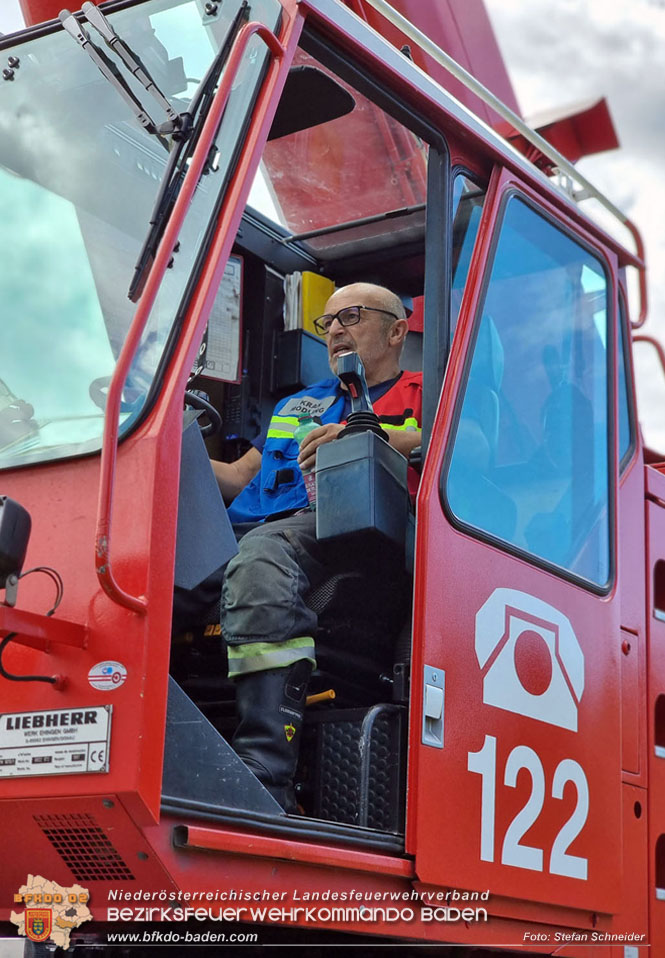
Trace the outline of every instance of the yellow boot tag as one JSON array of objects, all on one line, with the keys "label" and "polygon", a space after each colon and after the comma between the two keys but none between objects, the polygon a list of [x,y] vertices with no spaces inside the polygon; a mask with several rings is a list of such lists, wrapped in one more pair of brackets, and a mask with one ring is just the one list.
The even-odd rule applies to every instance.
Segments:
[{"label": "yellow boot tag", "polygon": [[291,724],[284,726],[285,735],[288,742],[292,740],[296,732],[296,728]]}]

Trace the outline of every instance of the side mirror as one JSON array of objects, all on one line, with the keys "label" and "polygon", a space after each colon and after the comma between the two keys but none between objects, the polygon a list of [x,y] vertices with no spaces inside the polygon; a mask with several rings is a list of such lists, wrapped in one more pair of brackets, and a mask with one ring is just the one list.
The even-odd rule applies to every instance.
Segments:
[{"label": "side mirror", "polygon": [[18,578],[23,567],[31,530],[31,518],[26,509],[14,500],[6,496],[0,496],[0,587],[6,590],[6,603],[13,606],[16,601],[16,594],[18,583]]}]

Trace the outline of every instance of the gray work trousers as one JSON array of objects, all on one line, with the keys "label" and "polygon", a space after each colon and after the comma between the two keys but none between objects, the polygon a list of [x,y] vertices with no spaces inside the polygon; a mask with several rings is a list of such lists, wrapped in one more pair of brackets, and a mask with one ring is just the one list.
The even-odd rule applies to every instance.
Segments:
[{"label": "gray work trousers", "polygon": [[227,566],[222,589],[222,633],[228,645],[255,643],[282,642],[297,636],[314,636],[317,626],[317,615],[305,604],[305,597],[309,591],[346,564],[348,548],[328,542],[319,542],[316,537],[316,516],[314,512],[306,511],[292,516],[260,525],[241,538],[238,554],[231,559]]},{"label": "gray work trousers", "polygon": [[[265,646],[288,643],[302,637],[314,637],[318,627],[317,614],[305,603],[308,593],[334,574],[343,571],[361,571],[369,593],[389,607],[402,592],[405,580],[403,556],[383,544],[360,538],[351,542],[319,542],[316,537],[316,514],[307,510],[285,518],[264,523],[239,536],[239,553],[192,592],[176,590],[174,609],[174,632],[190,628],[203,611],[214,605],[221,592],[221,630],[231,655],[233,647],[255,646],[257,661],[245,664],[250,671],[274,666],[277,653],[268,651],[265,666],[259,666],[258,655],[266,655]],[[284,664],[298,657],[312,658],[313,641],[284,655]]]}]

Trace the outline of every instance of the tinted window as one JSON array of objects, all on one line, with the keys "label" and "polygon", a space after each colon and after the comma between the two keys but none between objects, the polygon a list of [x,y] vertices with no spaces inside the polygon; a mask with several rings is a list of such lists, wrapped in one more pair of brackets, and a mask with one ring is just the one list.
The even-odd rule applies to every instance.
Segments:
[{"label": "tinted window", "polygon": [[628,398],[629,394],[628,377],[629,373],[625,354],[626,322],[624,300],[619,300],[621,320],[617,346],[618,352],[618,391],[619,413],[619,462],[624,464],[624,459],[627,455],[632,444],[632,434],[630,408]]},{"label": "tinted window", "polygon": [[514,547],[603,586],[610,577],[609,520],[607,328],[607,281],[599,260],[516,197],[507,204],[478,329],[446,482],[447,501],[457,519]]},{"label": "tinted window", "polygon": [[451,289],[451,338],[455,329],[479,224],[486,192],[461,173],[454,178],[453,200],[452,284]]}]

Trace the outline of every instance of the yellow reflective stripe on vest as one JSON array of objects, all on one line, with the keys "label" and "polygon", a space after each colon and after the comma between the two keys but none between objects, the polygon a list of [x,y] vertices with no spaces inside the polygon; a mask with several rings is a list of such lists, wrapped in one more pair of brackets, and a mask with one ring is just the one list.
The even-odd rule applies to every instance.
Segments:
[{"label": "yellow reflective stripe on vest", "polygon": [[[292,417],[272,416],[267,434],[267,438],[292,438],[300,420],[296,417]],[[421,429],[416,418],[406,418],[403,424],[397,425],[381,421],[381,426],[386,430],[391,430],[412,431]]]},{"label": "yellow reflective stripe on vest", "polygon": [[293,438],[294,432],[298,425],[299,421],[297,417],[285,417],[274,415],[271,419],[267,434],[267,438]]},{"label": "yellow reflective stripe on vest", "polygon": [[391,430],[410,431],[419,430],[420,426],[415,418],[407,418],[403,424],[397,425],[384,422],[381,422],[381,427],[385,430]]}]

